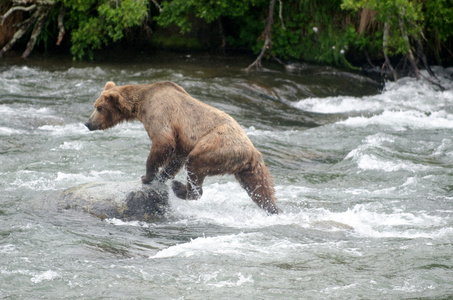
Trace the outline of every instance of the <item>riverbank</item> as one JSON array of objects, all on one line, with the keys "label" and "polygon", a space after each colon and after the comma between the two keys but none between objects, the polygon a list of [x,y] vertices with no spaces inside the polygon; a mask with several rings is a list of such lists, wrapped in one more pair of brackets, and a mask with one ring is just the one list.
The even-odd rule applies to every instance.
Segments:
[{"label": "riverbank", "polygon": [[420,67],[429,70],[429,65],[453,65],[451,49],[453,43],[451,19],[453,8],[451,4],[440,1],[425,3],[406,0],[396,4],[392,1],[357,3],[346,0],[338,0],[321,3],[311,0],[276,4],[276,0],[249,2],[228,2],[218,1],[216,5],[186,1],[140,2],[125,0],[115,4],[102,2],[96,3],[41,1],[33,0],[23,4],[8,2],[0,4],[0,12],[3,18],[0,27],[0,58],[13,49],[24,49],[21,57],[26,58],[37,48],[41,51],[58,50],[71,55],[78,60],[93,60],[110,48],[125,48],[153,50],[214,51],[218,53],[236,53],[241,50],[256,54],[260,58],[255,65],[259,69],[261,56],[281,61],[313,63],[351,69],[359,68],[366,69],[365,65],[376,66],[392,74],[394,80],[408,74],[418,78]]}]

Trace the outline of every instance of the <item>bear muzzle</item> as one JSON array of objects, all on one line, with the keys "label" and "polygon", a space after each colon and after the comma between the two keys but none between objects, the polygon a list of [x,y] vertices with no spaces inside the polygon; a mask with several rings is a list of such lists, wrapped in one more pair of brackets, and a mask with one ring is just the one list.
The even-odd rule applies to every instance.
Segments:
[{"label": "bear muzzle", "polygon": [[91,128],[91,124],[88,120],[87,122],[83,124],[91,131],[92,129]]},{"label": "bear muzzle", "polygon": [[99,124],[95,124],[89,120],[85,123],[83,124],[91,131],[100,129],[99,126]]}]

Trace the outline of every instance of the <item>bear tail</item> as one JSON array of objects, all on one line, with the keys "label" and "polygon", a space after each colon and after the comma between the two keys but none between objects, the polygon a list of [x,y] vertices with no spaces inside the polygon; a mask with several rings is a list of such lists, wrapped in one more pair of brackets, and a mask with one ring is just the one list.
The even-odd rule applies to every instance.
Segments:
[{"label": "bear tail", "polygon": [[284,212],[277,207],[275,202],[276,200],[273,179],[268,169],[265,165],[261,156],[254,166],[249,166],[234,175],[242,187],[246,190],[248,194],[257,205],[271,214],[276,214]]}]

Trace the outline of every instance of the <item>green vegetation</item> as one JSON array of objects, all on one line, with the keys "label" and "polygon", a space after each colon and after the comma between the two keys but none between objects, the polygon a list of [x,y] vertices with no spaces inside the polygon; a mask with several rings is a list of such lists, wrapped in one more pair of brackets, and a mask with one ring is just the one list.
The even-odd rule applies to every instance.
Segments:
[{"label": "green vegetation", "polygon": [[208,0],[173,0],[171,1],[163,1],[161,5],[162,10],[159,16],[156,17],[157,24],[165,27],[171,24],[176,24],[181,29],[181,33],[189,32],[192,26],[190,18],[192,16],[202,19],[209,24],[217,20],[222,17],[234,17],[232,18],[242,17],[246,18],[249,9],[257,4],[258,0],[252,0],[248,1],[240,0],[224,0],[220,1]]},{"label": "green vegetation", "polygon": [[[30,24],[34,24],[33,37],[46,47],[55,42],[53,37],[66,33],[65,42],[75,59],[93,59],[97,50],[123,41],[127,34],[129,43],[151,47],[202,49],[206,45],[223,50],[247,50],[259,54],[266,40],[265,50],[267,57],[292,61],[305,61],[350,68],[365,63],[384,63],[387,68],[393,70],[392,64],[406,61],[411,67],[413,73],[418,74],[417,65],[430,63],[453,64],[453,3],[449,0],[251,0],[59,0],[30,0],[23,7],[8,0],[0,8],[5,20],[14,13],[10,10],[22,10],[23,19],[30,15]],[[2,45],[0,56],[9,49],[19,37],[15,37],[11,45]],[[31,32],[28,28],[22,30],[25,38],[30,38]],[[271,10],[270,35],[266,25]],[[28,53],[33,49],[33,45],[27,47]],[[41,28],[35,29],[39,22]]]},{"label": "green vegetation", "polygon": [[325,0],[317,1],[313,0],[311,1],[301,1],[292,3],[284,4],[282,10],[279,14],[282,18],[274,23],[273,29],[273,52],[278,56],[287,59],[302,59],[313,62],[324,64],[348,67],[351,67],[350,63],[346,60],[345,55],[354,43],[358,36],[351,22],[350,14],[340,10],[341,0]]},{"label": "green vegetation", "polygon": [[105,0],[98,1],[92,0],[62,0],[67,10],[67,21],[65,22],[71,30],[71,52],[75,58],[80,59],[87,57],[93,60],[93,50],[97,50],[110,43],[120,41],[124,36],[124,30],[142,24],[147,15],[147,5],[146,1],[126,0],[115,1]]}]

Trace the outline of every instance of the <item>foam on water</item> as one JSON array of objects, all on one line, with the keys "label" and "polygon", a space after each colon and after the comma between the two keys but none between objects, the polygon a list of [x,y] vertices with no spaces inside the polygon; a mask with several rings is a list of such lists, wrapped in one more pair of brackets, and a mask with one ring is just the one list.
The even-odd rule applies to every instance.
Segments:
[{"label": "foam on water", "polygon": [[[302,214],[287,214],[270,216],[265,212],[257,207],[236,181],[231,176],[231,180],[225,183],[209,183],[209,181],[213,182],[216,178],[214,177],[205,184],[203,196],[198,201],[186,201],[176,198],[171,192],[170,199],[172,214],[178,218],[177,223],[181,223],[211,224],[219,226],[225,226],[233,228],[264,228],[269,226],[293,224],[296,222],[301,226],[306,226],[306,217]],[[284,208],[285,203],[282,201],[276,203]],[[223,179],[228,180],[228,177]]]},{"label": "foam on water", "polygon": [[[358,204],[342,212],[335,212],[322,208],[303,210],[287,213],[278,217],[263,216],[259,211],[238,217],[234,215],[224,218],[218,217],[222,214],[233,213],[232,211],[225,212],[223,207],[214,212],[205,208],[204,212],[193,210],[182,222],[186,223],[199,222],[205,224],[212,224],[246,229],[271,227],[284,225],[297,226],[302,231],[312,229],[319,229],[325,231],[340,231],[366,238],[438,238],[452,238],[453,227],[444,227],[447,223],[443,217],[429,215],[425,212],[407,212],[396,208],[391,212],[383,212],[381,205],[369,204]],[[180,255],[179,251],[184,252],[186,247],[199,247],[204,250],[207,243],[211,242],[215,252],[220,241],[211,239],[204,239],[189,246],[171,248],[170,254],[178,248],[176,255]],[[164,251],[161,255],[170,255]],[[223,245],[222,250],[227,246]],[[228,237],[234,240],[232,236]]]},{"label": "foam on water", "polygon": [[[446,221],[442,218],[424,213],[414,213],[395,210],[391,212],[384,212],[372,205],[357,205],[344,212],[333,212],[323,209],[310,210],[294,214],[283,215],[278,219],[267,219],[266,226],[271,226],[289,225],[293,228],[298,227],[303,236],[303,232],[309,233],[311,229],[324,231],[328,230],[345,231],[350,235],[360,238],[385,239],[391,238],[406,239],[451,239],[453,235],[453,227],[445,227]],[[277,252],[281,258],[304,250],[310,246],[303,242],[299,243],[294,240],[286,239],[281,239],[275,236],[267,236],[260,232],[245,233],[241,232],[237,234],[222,235],[207,237],[199,237],[186,242],[165,248],[157,252],[151,259],[181,258],[198,257],[203,258],[209,256],[235,259],[264,260],[273,258]],[[354,256],[362,256],[362,252],[352,249]],[[241,225],[250,230],[249,223]],[[309,221],[299,221],[308,217]],[[206,225],[206,219],[200,221]]]},{"label": "foam on water", "polygon": [[[318,191],[301,186],[289,186],[285,187],[277,186],[277,194],[280,198],[278,204],[284,209],[289,208],[284,214],[276,216],[269,216],[257,207],[240,187],[233,182],[221,184],[217,183],[206,184],[204,196],[199,201],[186,201],[175,198],[172,194],[170,201],[172,209],[171,214],[176,217],[175,225],[206,224],[236,228],[244,230],[270,228],[277,226],[296,226],[302,231],[312,229],[320,229],[324,231],[342,231],[346,233],[371,238],[429,238],[450,237],[453,232],[453,228],[445,227],[446,221],[441,217],[431,215],[423,211],[413,212],[407,212],[403,209],[395,207],[391,212],[386,211],[380,203],[362,204],[357,204],[343,211],[332,211],[326,208],[298,209],[286,207],[294,201],[300,201],[300,194],[309,194]],[[349,189],[341,189],[342,193],[365,196],[391,194],[395,193],[396,188],[389,188],[371,191],[367,189],[353,188]],[[408,178],[401,188],[409,188],[417,184],[417,178]]]},{"label": "foam on water", "polygon": [[[79,150],[83,149],[83,143],[81,142],[77,142],[73,141],[75,142],[65,142],[57,148],[64,150],[71,150],[69,149],[75,150]],[[57,151],[56,147],[50,150],[54,150]]]},{"label": "foam on water", "polygon": [[17,116],[20,113],[27,115],[38,116],[43,116],[41,115],[48,116],[53,116],[53,111],[50,109],[46,107],[36,108],[31,107],[21,108],[23,107],[15,109],[7,105],[0,105],[0,113],[3,115]]},{"label": "foam on water", "polygon": [[16,246],[12,244],[8,244],[4,245],[0,245],[0,254],[17,253],[18,253],[18,250]]},{"label": "foam on water", "polygon": [[55,125],[48,125],[40,126],[38,129],[38,133],[43,132],[50,133],[51,135],[63,137],[62,136],[68,137],[85,135],[89,134],[86,127],[81,123],[75,123],[77,124]]},{"label": "foam on water", "polygon": [[41,283],[43,281],[51,281],[60,278],[61,275],[57,272],[56,271],[48,270],[34,275],[31,279],[32,282],[36,284],[39,283]]},{"label": "foam on water", "polygon": [[296,133],[300,132],[296,130],[287,130],[283,131],[273,130],[274,131],[268,130],[263,130],[257,129],[253,126],[246,128],[244,128],[244,130],[248,136],[252,136],[263,137],[265,138],[268,137],[276,139],[291,139],[295,133]]},{"label": "foam on water", "polygon": [[98,66],[94,67],[82,68],[78,68],[72,67],[65,71],[65,73],[71,76],[74,76],[78,78],[85,78],[88,76],[92,78],[100,77],[109,75],[106,70]]},{"label": "foam on water", "polygon": [[[248,247],[250,250],[252,246],[244,242],[244,240],[248,240],[255,239],[256,233],[249,234],[239,233],[241,234],[211,237],[201,237],[184,244],[179,244],[165,249],[159,252],[150,258],[165,258],[177,256],[189,257],[194,255],[201,256],[207,253],[213,253],[225,255],[243,255],[244,251],[239,248]],[[254,250],[261,251],[260,247],[253,247]]]},{"label": "foam on water", "polygon": [[377,155],[370,153],[370,152],[377,147],[367,144],[358,147],[350,152],[346,155],[345,160],[350,159],[356,163],[359,169],[364,170],[373,170],[387,172],[393,172],[402,170],[407,171],[414,172],[423,171],[434,168],[434,167],[421,164],[417,164],[410,161],[405,161],[391,156],[385,157],[378,157]]},{"label": "foam on water", "polygon": [[45,174],[35,171],[23,170],[17,172],[18,179],[17,177],[5,190],[11,191],[19,189],[27,189],[37,191],[46,191],[63,189],[68,186],[75,186],[83,183],[109,180],[117,180],[125,175],[123,172],[115,170],[91,171],[88,173],[80,173],[76,174],[72,173],[57,172],[54,174]]},{"label": "foam on water", "polygon": [[375,170],[387,172],[393,172],[402,170],[416,172],[414,171],[427,170],[428,167],[421,165],[417,165],[411,162],[404,162],[400,160],[396,159],[391,160],[391,161],[379,159],[374,155],[365,154],[358,158],[357,163],[358,167],[363,170]]},{"label": "foam on water", "polygon": [[13,135],[24,134],[28,132],[24,130],[20,130],[7,127],[0,127],[0,136],[11,136]]},{"label": "foam on water", "polygon": [[392,212],[387,213],[380,211],[379,207],[373,207],[377,204],[359,204],[344,212],[336,212],[325,211],[325,217],[332,220],[350,225],[354,229],[354,233],[361,237],[378,238],[405,238],[409,239],[420,238],[434,238],[432,239],[452,237],[453,227],[444,227],[447,223],[443,218],[436,216],[432,216],[424,212],[414,213],[409,213],[396,209]]},{"label": "foam on water", "polygon": [[306,111],[331,114],[329,113],[378,112],[383,110],[388,111],[404,111],[429,112],[445,110],[449,110],[451,102],[453,98],[453,85],[450,80],[444,77],[440,77],[440,82],[447,90],[441,91],[435,86],[423,80],[417,81],[411,78],[403,78],[396,82],[387,82],[382,93],[377,95],[362,97],[337,96],[333,97],[313,98],[309,98],[301,100],[292,104],[296,108]]},{"label": "foam on water", "polygon": [[65,136],[69,137],[85,135],[97,135],[101,136],[109,135],[119,137],[126,137],[147,138],[146,132],[144,129],[142,124],[138,122],[127,122],[120,124],[113,128],[106,131],[96,131],[90,132],[82,122],[74,123],[60,125],[43,125],[38,128],[38,133],[43,131],[52,135],[56,136],[65,137]]},{"label": "foam on water", "polygon": [[6,269],[2,268],[0,268],[0,274],[10,276],[16,274],[18,274],[24,276],[30,277],[30,281],[35,284],[38,284],[44,281],[50,281],[55,280],[61,277],[61,276],[58,272],[50,270],[38,273],[33,271],[21,269],[17,270],[10,271]]},{"label": "foam on water", "polygon": [[194,239],[189,242],[172,246],[160,251],[155,255],[150,258],[154,259],[176,257],[185,257],[211,255],[218,255],[236,257],[244,257],[249,256],[251,252],[256,256],[263,258],[267,256],[272,256],[276,253],[283,255],[289,251],[305,248],[306,245],[287,240],[275,240],[274,238],[265,236],[261,233],[240,233],[236,234],[211,237],[201,237]]},{"label": "foam on water", "polygon": [[345,96],[343,97],[312,98],[305,99],[293,104],[293,106],[297,108],[305,111],[330,114],[329,113],[359,112],[364,111],[377,111],[381,109],[381,105],[376,101],[368,101],[362,98],[350,97]]},{"label": "foam on water", "polygon": [[443,155],[449,156],[453,156],[453,140],[451,139],[446,138],[444,139],[443,139],[441,144],[440,145],[436,147],[435,151],[433,151],[432,155],[433,157],[440,156],[445,156]]},{"label": "foam on water", "polygon": [[338,122],[338,124],[354,127],[362,127],[371,125],[388,127],[390,129],[398,131],[405,131],[409,129],[449,129],[453,128],[453,115],[444,111],[440,111],[429,113],[411,110],[413,111],[385,111],[381,114],[375,115],[371,117],[351,117],[346,120]]}]

